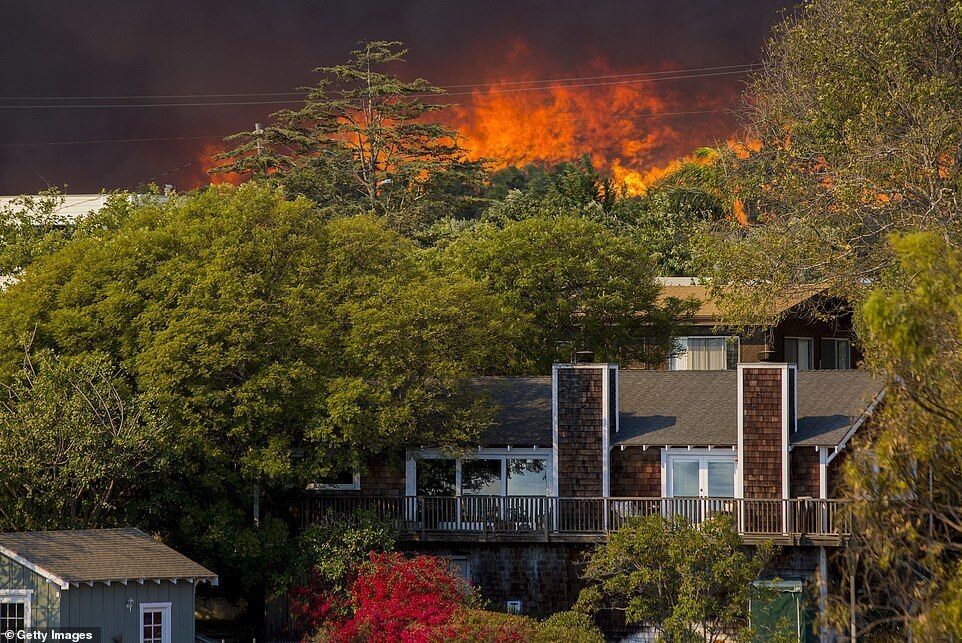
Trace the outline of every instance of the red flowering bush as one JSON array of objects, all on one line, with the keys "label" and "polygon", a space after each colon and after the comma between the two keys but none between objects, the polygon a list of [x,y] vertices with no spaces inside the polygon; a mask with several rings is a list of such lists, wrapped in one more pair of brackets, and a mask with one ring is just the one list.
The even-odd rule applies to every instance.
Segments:
[{"label": "red flowering bush", "polygon": [[376,643],[426,643],[434,638],[434,632],[449,622],[455,612],[464,605],[468,596],[468,589],[464,582],[453,574],[444,560],[427,556],[408,558],[396,553],[377,554],[372,552],[367,563],[361,568],[351,587],[350,598],[353,609],[353,617],[332,625],[328,632],[330,641],[349,643],[361,641]]}]

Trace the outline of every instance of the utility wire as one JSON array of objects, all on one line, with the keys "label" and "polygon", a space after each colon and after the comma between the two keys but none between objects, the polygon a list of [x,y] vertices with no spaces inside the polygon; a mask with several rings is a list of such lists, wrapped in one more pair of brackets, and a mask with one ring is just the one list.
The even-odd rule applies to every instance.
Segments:
[{"label": "utility wire", "polygon": [[[286,105],[304,102],[303,100],[272,100],[258,101],[221,101],[199,102],[157,103],[125,103],[107,104],[103,103],[83,104],[12,105],[0,105],[0,109],[72,109],[190,107],[242,106],[255,105]],[[736,74],[744,74],[745,70],[729,70],[705,73],[595,82],[589,83],[561,84],[533,87],[520,87],[501,89],[491,88],[490,93],[504,94],[561,89],[577,89],[604,86],[668,81],[722,76]],[[430,97],[440,99],[448,97],[475,95],[474,91],[438,93],[407,94],[407,98]]]},{"label": "utility wire", "polygon": [[[496,88],[523,85],[565,83],[598,80],[658,77],[694,73],[728,70],[732,73],[751,71],[761,66],[757,63],[706,67],[659,71],[626,73],[573,77],[559,77],[547,79],[520,80],[444,85],[442,89],[485,88]],[[160,99],[223,98],[265,97],[284,96],[306,96],[305,91],[288,91],[282,92],[213,93],[150,95],[56,96],[0,96],[0,100],[52,100],[137,100]]]},{"label": "utility wire", "polygon": [[[176,137],[158,137],[115,139],[100,139],[61,141],[10,143],[0,144],[0,148],[55,146],[72,146],[102,144],[119,144],[165,142],[196,140],[223,140],[228,134],[222,135],[207,135]],[[609,115],[611,119],[630,118],[673,117],[691,115],[698,115],[729,112],[727,109],[707,109],[705,110],[695,110],[668,112],[649,112],[617,113]],[[578,121],[585,120],[583,116],[572,116],[567,120]]]}]

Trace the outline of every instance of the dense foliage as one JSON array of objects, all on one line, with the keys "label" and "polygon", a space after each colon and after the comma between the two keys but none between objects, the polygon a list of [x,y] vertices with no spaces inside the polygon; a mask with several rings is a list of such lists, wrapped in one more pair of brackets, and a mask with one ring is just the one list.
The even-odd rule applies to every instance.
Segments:
[{"label": "dense foliage", "polygon": [[949,640],[962,636],[959,614],[962,609],[959,580],[962,575],[962,288],[957,277],[962,269],[962,252],[934,233],[917,233],[891,238],[891,249],[899,264],[886,276],[887,285],[872,290],[861,310],[863,336],[874,368],[894,383],[887,390],[882,411],[872,418],[872,434],[863,438],[846,471],[858,528],[846,556],[848,579],[855,578],[857,612],[851,615],[848,600],[839,600],[833,614],[836,625],[861,637]]},{"label": "dense foliage", "polygon": [[745,208],[746,221],[718,227],[706,250],[705,265],[726,288],[734,316],[752,316],[753,311],[768,310],[759,303],[807,284],[819,283],[859,301],[867,285],[883,278],[894,259],[885,240],[889,233],[923,229],[958,238],[962,200],[962,5],[956,0],[811,0],[776,28],[761,71],[748,88],[745,115],[747,135],[753,145],[742,158],[726,153],[722,161],[732,188]]},{"label": "dense foliage", "polygon": [[133,392],[130,377],[101,352],[60,359],[48,351],[28,352],[20,354],[21,365],[0,396],[0,466],[0,531],[85,528],[127,524],[134,519],[152,490],[152,479],[168,465],[169,427],[148,399]]},{"label": "dense foliage", "polygon": [[419,259],[417,247],[370,216],[322,219],[307,200],[286,200],[278,191],[252,183],[238,189],[223,189],[124,210],[117,224],[77,236],[59,250],[36,259],[0,299],[0,361],[7,375],[18,372],[25,342],[68,358],[96,352],[129,376],[132,395],[148,395],[172,425],[167,472],[153,481],[150,506],[140,522],[171,535],[185,550],[227,575],[231,569],[252,583],[283,557],[286,526],[276,520],[287,512],[291,493],[328,472],[363,464],[367,456],[422,443],[454,445],[473,437],[487,421],[487,405],[463,384],[467,376],[515,363],[519,317],[478,282],[456,275],[436,276]]},{"label": "dense foliage", "polygon": [[609,540],[592,554],[584,574],[587,585],[578,600],[578,609],[590,612],[606,609],[622,612],[627,623],[651,626],[670,641],[715,641],[742,626],[746,617],[752,585],[771,557],[771,547],[764,544],[749,554],[736,530],[731,515],[719,515],[694,525],[684,516],[665,517],[653,515],[634,519],[610,536]]}]

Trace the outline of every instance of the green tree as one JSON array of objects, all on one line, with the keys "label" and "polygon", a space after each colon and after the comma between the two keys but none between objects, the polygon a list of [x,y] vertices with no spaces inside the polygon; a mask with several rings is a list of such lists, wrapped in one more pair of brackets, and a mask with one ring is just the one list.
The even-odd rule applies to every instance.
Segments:
[{"label": "green tree", "polygon": [[504,294],[514,309],[531,318],[531,331],[524,336],[523,352],[530,360],[536,372],[545,372],[553,362],[569,360],[574,350],[594,350],[599,359],[624,362],[661,363],[665,358],[675,320],[691,309],[689,304],[676,301],[660,302],[655,268],[647,256],[646,248],[630,236],[615,232],[603,224],[574,213],[551,216],[533,216],[501,224],[487,223],[472,228],[443,250],[442,258],[452,273],[459,272],[484,282],[495,292]]},{"label": "green tree", "polygon": [[592,612],[602,609],[623,611],[627,624],[651,625],[668,641],[716,641],[732,629],[741,627],[746,617],[752,585],[771,557],[772,550],[769,545],[759,546],[752,555],[748,553],[735,529],[731,516],[721,515],[693,525],[683,517],[654,515],[632,519],[592,554],[584,573],[586,585],[578,599],[577,609]]},{"label": "green tree", "polygon": [[723,151],[721,162],[748,220],[717,226],[704,251],[706,268],[714,270],[719,296],[728,301],[734,317],[753,317],[753,311],[770,309],[762,303],[811,284],[821,284],[856,301],[865,296],[867,285],[882,279],[895,260],[885,240],[889,233],[927,228],[958,239],[962,159],[962,5],[958,0],[810,0],[775,29],[763,66],[748,88],[744,113],[747,135],[755,144],[742,155]]},{"label": "green tree", "polygon": [[417,444],[458,445],[474,437],[487,422],[490,410],[465,383],[467,377],[495,366],[512,367],[518,324],[504,302],[481,284],[455,275],[439,278],[428,269],[417,247],[369,215],[325,220],[306,199],[289,200],[278,190],[251,182],[238,189],[220,188],[135,208],[118,227],[92,232],[35,261],[0,298],[0,367],[15,373],[23,340],[32,336],[34,345],[69,357],[99,350],[131,375],[135,393],[150,391],[157,405],[168,413],[174,434],[169,455],[177,460],[169,479],[155,482],[145,518],[225,576],[236,573],[245,584],[257,582],[285,557],[286,513],[299,488],[319,475],[360,466],[370,457]]},{"label": "green tree", "polygon": [[864,435],[846,466],[847,494],[852,498],[856,532],[846,551],[846,590],[852,580],[856,589],[854,615],[847,592],[836,599],[833,612],[835,625],[860,637],[887,639],[949,640],[962,636],[962,624],[957,617],[962,609],[959,582],[962,571],[962,334],[962,290],[957,278],[962,268],[962,252],[941,236],[931,232],[892,237],[889,244],[898,264],[885,276],[884,284],[872,290],[860,311],[861,334],[873,368],[889,382],[882,411],[873,415],[870,434]]},{"label": "green tree", "polygon": [[321,78],[315,86],[308,88],[304,106],[297,110],[283,110],[273,114],[273,122],[260,131],[243,132],[228,138],[236,146],[221,156],[227,162],[216,171],[249,173],[256,178],[268,178],[284,185],[289,193],[305,195],[320,204],[354,208],[386,216],[394,228],[409,233],[471,204],[480,194],[482,164],[468,161],[458,144],[457,134],[430,117],[445,106],[430,100],[444,94],[443,90],[420,78],[408,82],[401,79],[390,71],[403,61],[406,51],[399,42],[362,42],[345,64],[318,68]]},{"label": "green tree", "polygon": [[168,426],[149,401],[131,392],[131,378],[101,353],[62,359],[45,350],[34,354],[24,351],[20,368],[4,388],[0,405],[0,447],[5,455],[0,460],[0,530],[78,529],[122,525],[131,518],[149,491],[149,482],[167,467]]}]

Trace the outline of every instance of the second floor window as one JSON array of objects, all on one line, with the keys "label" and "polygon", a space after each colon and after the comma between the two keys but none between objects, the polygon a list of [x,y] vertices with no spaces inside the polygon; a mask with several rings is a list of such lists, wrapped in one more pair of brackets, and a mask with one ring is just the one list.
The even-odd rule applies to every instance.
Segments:
[{"label": "second floor window", "polygon": [[851,369],[851,344],[848,339],[840,338],[823,338],[821,341],[821,368],[832,370],[844,370]]},{"label": "second floor window", "polygon": [[786,362],[797,364],[799,370],[810,370],[814,368],[814,353],[813,349],[814,343],[812,338],[792,337],[786,337],[784,341],[784,356]]},{"label": "second floor window", "polygon": [[678,354],[670,360],[670,370],[728,370],[736,368],[739,360],[739,343],[737,337],[717,336],[691,336],[677,338]]}]

